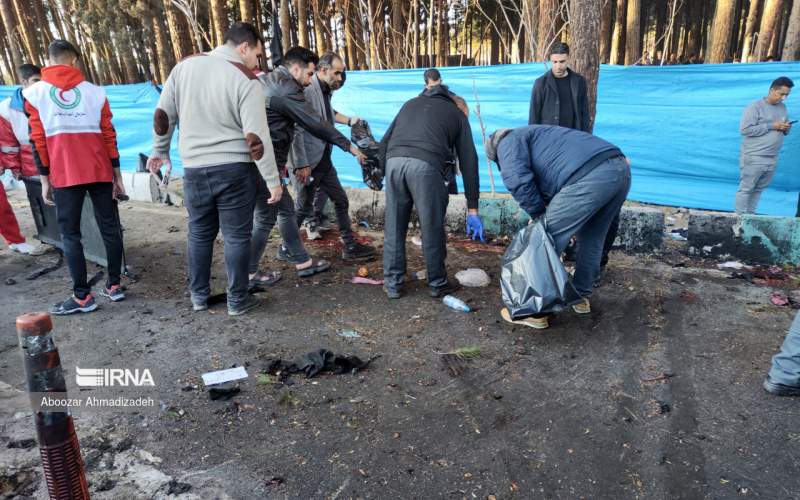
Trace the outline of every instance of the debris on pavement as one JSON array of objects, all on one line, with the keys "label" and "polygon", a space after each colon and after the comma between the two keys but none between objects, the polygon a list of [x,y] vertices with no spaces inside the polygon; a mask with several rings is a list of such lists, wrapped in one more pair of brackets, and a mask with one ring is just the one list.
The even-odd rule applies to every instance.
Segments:
[{"label": "debris on pavement", "polygon": [[668,234],[673,240],[680,241],[688,241],[688,228],[680,228],[671,230]]},{"label": "debris on pavement", "polygon": [[25,278],[28,280],[34,280],[42,276],[58,269],[63,265],[64,257],[63,253],[60,249],[56,249],[58,256],[56,262],[50,265],[40,269],[30,274]]},{"label": "debris on pavement", "polygon": [[357,272],[357,276],[362,277],[368,277],[370,273],[368,268],[366,266],[362,266],[358,268]]},{"label": "debris on pavement", "polygon": [[351,283],[358,284],[380,285],[384,285],[384,280],[377,280],[365,277],[355,276],[351,279]]},{"label": "debris on pavement", "polygon": [[451,374],[453,376],[459,376],[468,368],[468,362],[481,356],[482,352],[481,348],[478,346],[465,346],[456,349],[452,352],[438,353],[443,364]]},{"label": "debris on pavement", "polygon": [[471,308],[463,301],[454,296],[450,295],[446,295],[443,299],[443,303],[447,306],[457,311],[464,312],[471,312]]},{"label": "debris on pavement", "polygon": [[468,287],[484,287],[489,285],[491,280],[488,274],[484,270],[477,268],[468,268],[470,269],[463,270],[456,273],[455,277],[461,285]]},{"label": "debris on pavement", "polygon": [[745,266],[742,262],[736,261],[729,261],[718,264],[717,267],[720,269],[731,269],[740,270],[744,268],[745,268]]},{"label": "debris on pavement", "polygon": [[773,291],[770,295],[770,300],[774,305],[783,307],[784,306],[790,306],[794,309],[800,309],[800,301],[796,298],[781,291]]},{"label": "debris on pavement", "polygon": [[211,387],[208,392],[210,400],[221,400],[225,401],[229,400],[241,392],[240,387],[236,386],[229,387],[223,386],[218,387]]},{"label": "debris on pavement", "polygon": [[416,246],[421,247],[422,245],[422,240],[420,236],[416,235],[411,238],[411,242]]},{"label": "debris on pavement", "polygon": [[348,338],[359,338],[362,336],[356,331],[351,329],[349,330],[343,330],[338,332],[337,334],[339,337]]},{"label": "debris on pavement", "polygon": [[356,356],[350,355],[340,355],[326,349],[320,349],[308,353],[291,362],[279,358],[275,359],[268,359],[266,366],[263,371],[266,374],[278,376],[279,381],[283,382],[292,374],[305,373],[307,378],[312,378],[322,372],[329,372],[333,374],[355,373],[366,368],[381,355],[374,356],[365,361]]},{"label": "debris on pavement", "polygon": [[10,286],[14,285],[18,282],[12,278],[7,278],[5,281],[5,285]]},{"label": "debris on pavement", "polygon": [[422,268],[422,270],[411,272],[409,275],[409,279],[412,280],[425,280],[427,276],[426,274],[426,270]]},{"label": "debris on pavement", "polygon": [[248,375],[244,367],[240,366],[232,368],[212,372],[208,372],[201,375],[204,385],[207,386],[224,383],[247,378]]}]

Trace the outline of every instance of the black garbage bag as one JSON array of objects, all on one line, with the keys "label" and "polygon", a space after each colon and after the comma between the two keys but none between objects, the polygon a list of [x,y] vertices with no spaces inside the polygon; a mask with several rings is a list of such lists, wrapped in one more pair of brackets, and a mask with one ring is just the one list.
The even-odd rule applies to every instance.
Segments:
[{"label": "black garbage bag", "polygon": [[582,299],[570,281],[570,277],[555,250],[552,239],[546,231],[544,217],[519,231],[506,251],[502,259],[501,280],[502,299],[513,320],[536,314],[555,313],[570,305],[579,303]]},{"label": "black garbage bag", "polygon": [[375,139],[366,120],[361,120],[351,127],[351,142],[354,143],[367,158],[365,163],[362,167],[362,176],[365,183],[369,188],[378,191],[382,189],[385,172],[379,154],[379,144]]}]

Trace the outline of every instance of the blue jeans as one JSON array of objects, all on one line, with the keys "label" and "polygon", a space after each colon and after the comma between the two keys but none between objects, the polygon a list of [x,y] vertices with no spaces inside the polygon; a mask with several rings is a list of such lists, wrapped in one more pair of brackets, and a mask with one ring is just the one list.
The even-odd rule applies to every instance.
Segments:
[{"label": "blue jeans", "polygon": [[270,193],[264,180],[259,177],[257,196],[253,215],[254,219],[251,240],[249,263],[249,273],[256,273],[267,245],[270,234],[277,222],[282,239],[282,244],[285,249],[291,263],[297,265],[308,261],[309,256],[300,237],[295,213],[294,202],[286,186],[282,184],[282,198],[277,204],[267,204]]},{"label": "blue jeans", "polygon": [[573,235],[577,236],[576,264],[573,279],[574,286],[583,297],[589,297],[593,289],[593,284],[600,271],[600,265],[606,236],[613,221],[620,211],[630,189],[631,177],[630,168],[624,157],[616,157],[603,162],[581,178],[564,186],[551,200],[545,214],[547,231],[552,236],[557,254],[563,252]]},{"label": "blue jeans", "polygon": [[189,215],[188,256],[190,290],[194,302],[205,302],[210,294],[210,278],[214,241],[221,228],[224,241],[224,261],[228,280],[227,297],[229,307],[235,308],[246,299],[248,291],[248,265],[250,254],[250,239],[253,222],[253,214],[258,182],[260,176],[254,163],[234,163],[208,167],[186,168],[184,172],[184,187],[185,203]]},{"label": "blue jeans", "polygon": [[772,362],[772,367],[769,373],[769,377],[773,382],[789,386],[800,386],[800,312],[798,312],[782,345],[780,352],[773,357]]}]

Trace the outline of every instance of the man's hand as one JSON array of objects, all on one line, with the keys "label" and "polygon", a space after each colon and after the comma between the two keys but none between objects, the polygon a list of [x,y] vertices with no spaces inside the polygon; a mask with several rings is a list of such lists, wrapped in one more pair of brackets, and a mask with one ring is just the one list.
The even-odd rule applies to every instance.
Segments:
[{"label": "man's hand", "polygon": [[112,190],[112,194],[113,198],[118,200],[126,195],[126,193],[123,180],[121,175],[117,175],[115,174],[113,182]]},{"label": "man's hand", "polygon": [[274,204],[278,203],[281,199],[283,191],[283,187],[281,185],[269,188],[270,196],[267,201],[268,204]]},{"label": "man's hand", "polygon": [[772,129],[778,131],[783,132],[785,133],[789,131],[791,127],[791,123],[784,121],[775,121],[772,125]]},{"label": "man's hand", "polygon": [[51,206],[55,206],[53,195],[53,189],[49,181],[48,176],[40,176],[42,187],[42,197],[45,204]]},{"label": "man's hand", "polygon": [[298,182],[302,185],[306,185],[310,176],[312,170],[310,166],[305,166],[305,167],[294,170],[294,175]]},{"label": "man's hand", "polygon": [[348,125],[351,127],[357,124],[361,121],[361,118],[356,116],[353,116],[348,119]]},{"label": "man's hand", "polygon": [[366,157],[361,151],[355,144],[351,144],[350,148],[350,152],[356,158],[360,165],[364,165],[366,161]]},{"label": "man's hand", "polygon": [[466,229],[467,237],[476,240],[479,238],[481,242],[485,242],[483,225],[477,209],[469,209],[468,212],[466,224]]}]

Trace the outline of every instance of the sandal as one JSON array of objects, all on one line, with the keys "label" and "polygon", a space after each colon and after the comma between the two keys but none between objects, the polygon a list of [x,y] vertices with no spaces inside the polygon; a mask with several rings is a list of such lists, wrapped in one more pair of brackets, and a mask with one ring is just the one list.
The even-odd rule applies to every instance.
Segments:
[{"label": "sandal", "polygon": [[325,260],[312,260],[312,264],[307,268],[301,269],[297,269],[297,273],[298,277],[309,277],[322,272],[327,271],[331,267],[331,263]]},{"label": "sandal", "polygon": [[259,270],[252,279],[249,280],[249,287],[252,288],[260,286],[271,286],[278,282],[282,278],[280,272],[274,271],[268,271],[264,272]]}]

